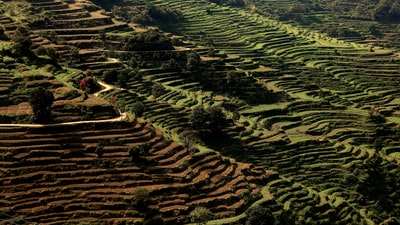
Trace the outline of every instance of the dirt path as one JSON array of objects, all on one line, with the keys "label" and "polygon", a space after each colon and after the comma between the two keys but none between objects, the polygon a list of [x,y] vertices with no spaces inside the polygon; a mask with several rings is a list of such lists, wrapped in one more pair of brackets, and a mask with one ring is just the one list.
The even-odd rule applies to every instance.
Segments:
[{"label": "dirt path", "polygon": [[[45,124],[0,124],[0,127],[30,127],[34,128],[45,127],[52,127],[63,126],[80,124],[97,123],[103,123],[119,121],[128,121],[129,119],[128,115],[126,113],[119,111],[119,116],[115,118],[110,119],[98,120],[87,120],[83,121],[65,122],[61,123]],[[101,81],[98,81],[99,84],[106,87],[98,92],[94,93],[94,96],[98,96],[99,94],[110,90],[117,89],[115,86],[106,83]]]}]

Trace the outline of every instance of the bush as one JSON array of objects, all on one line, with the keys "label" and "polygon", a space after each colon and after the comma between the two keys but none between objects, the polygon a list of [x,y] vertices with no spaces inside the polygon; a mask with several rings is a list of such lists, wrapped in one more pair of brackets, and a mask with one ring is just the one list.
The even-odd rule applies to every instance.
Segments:
[{"label": "bush", "polygon": [[251,208],[250,208],[246,214],[246,225],[273,225],[275,221],[275,219],[271,212],[269,208],[267,208],[260,206],[256,206]]},{"label": "bush", "polygon": [[197,223],[198,225],[202,225],[207,223],[207,221],[211,220],[214,216],[209,209],[208,209],[204,207],[198,206],[200,207],[196,207],[190,214],[191,220],[191,222]]},{"label": "bush", "polygon": [[104,155],[104,146],[99,144],[99,145],[96,146],[95,152],[98,156],[99,158],[102,157],[103,153]]},{"label": "bush", "polygon": [[144,209],[147,208],[147,201],[149,197],[150,193],[149,190],[142,188],[137,188],[139,189],[135,189],[134,193],[133,191],[133,196],[131,200],[131,204],[134,206],[135,206],[140,209]]},{"label": "bush", "polygon": [[165,87],[158,83],[154,83],[152,87],[152,95],[156,98],[157,98],[164,94],[166,91]]}]

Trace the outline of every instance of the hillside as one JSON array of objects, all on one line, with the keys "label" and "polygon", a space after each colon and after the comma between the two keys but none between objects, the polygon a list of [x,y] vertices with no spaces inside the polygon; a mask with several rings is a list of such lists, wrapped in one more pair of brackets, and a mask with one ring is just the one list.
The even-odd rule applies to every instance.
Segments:
[{"label": "hillside", "polygon": [[[400,213],[399,183],[400,93],[398,88],[400,61],[395,42],[391,42],[386,33],[382,37],[387,45],[366,42],[368,36],[336,36],[315,25],[295,22],[297,17],[285,19],[275,14],[277,8],[310,4],[293,1],[183,1],[179,0],[145,1],[34,0],[17,2],[2,1],[1,32],[0,110],[1,218],[3,223],[77,224],[82,223],[105,224],[183,224],[194,222],[196,210],[203,206],[212,215],[210,224],[243,224],[250,221],[252,207],[260,205],[269,209],[277,224],[397,224]],[[51,116],[45,125],[30,124],[35,120],[35,110],[30,104],[32,93],[39,85],[53,93],[54,101],[51,107]],[[294,13],[326,18],[325,22],[342,21],[344,30],[353,25],[345,13],[340,17],[330,12],[336,8],[324,1],[315,1],[321,9]],[[375,24],[378,20],[387,29],[381,18],[358,18],[359,22]],[[335,1],[338,8],[347,1]]]}]

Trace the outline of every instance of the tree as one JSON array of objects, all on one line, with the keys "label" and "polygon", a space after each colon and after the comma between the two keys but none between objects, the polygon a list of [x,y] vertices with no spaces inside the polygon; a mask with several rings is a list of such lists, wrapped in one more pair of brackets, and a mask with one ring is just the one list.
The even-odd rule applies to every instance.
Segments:
[{"label": "tree", "polygon": [[100,85],[97,83],[96,79],[90,76],[91,77],[85,77],[80,81],[79,86],[81,90],[86,92],[89,93],[93,93],[99,90],[100,89]]},{"label": "tree", "polygon": [[183,145],[188,151],[192,149],[192,147],[200,142],[200,139],[198,133],[195,131],[190,130],[186,130],[181,133],[180,138],[183,144]]},{"label": "tree", "polygon": [[117,81],[118,77],[118,71],[114,69],[110,70],[108,70],[104,72],[102,77],[104,81],[105,82],[111,84],[113,84]]},{"label": "tree", "polygon": [[22,25],[21,25],[17,27],[14,34],[13,33],[12,41],[14,42],[13,46],[14,54],[19,55],[26,55],[26,54],[31,52],[30,49],[32,45],[32,42],[29,36],[30,36],[30,30],[26,27]]},{"label": "tree", "polygon": [[132,199],[131,200],[132,205],[136,206],[139,209],[146,209],[147,207],[147,201],[149,197],[150,192],[149,191],[149,190],[143,188],[139,188],[134,190]]},{"label": "tree", "polygon": [[240,84],[241,76],[241,74],[233,71],[229,71],[226,76],[226,80],[227,84],[231,87],[235,87]]},{"label": "tree", "polygon": [[203,225],[207,223],[207,221],[211,220],[214,216],[209,209],[208,209],[204,207],[198,206],[200,207],[196,207],[190,214],[191,220],[191,222],[197,223],[199,225]]},{"label": "tree", "polygon": [[158,83],[154,83],[152,87],[152,93],[155,98],[157,98],[164,94],[166,91],[165,87]]},{"label": "tree", "polygon": [[51,110],[54,99],[53,93],[43,87],[39,87],[34,89],[30,92],[29,103],[31,105],[34,116],[33,117],[33,122],[47,122],[50,120],[51,114]]},{"label": "tree", "polygon": [[197,106],[193,109],[189,119],[191,123],[193,128],[198,129],[204,129],[207,127],[207,123],[209,120],[209,116],[208,114],[202,105],[198,106]]},{"label": "tree", "polygon": [[128,85],[127,84],[129,80],[129,71],[127,70],[123,70],[119,72],[117,76],[117,81],[118,85],[122,88],[127,88]]},{"label": "tree", "polygon": [[275,219],[270,210],[271,209],[261,206],[257,205],[259,206],[251,207],[246,214],[246,225],[273,225],[275,221]]},{"label": "tree", "polygon": [[226,116],[220,106],[212,106],[206,109],[202,106],[196,106],[193,110],[190,116],[189,120],[191,123],[193,128],[198,129],[196,130],[209,129],[212,131],[218,131],[224,128],[227,124]]},{"label": "tree", "polygon": [[207,113],[209,118],[208,128],[213,131],[218,131],[223,129],[227,124],[226,116],[222,110],[223,109],[219,106],[212,106],[207,109]]},{"label": "tree", "polygon": [[151,147],[148,143],[143,143],[141,144],[136,146],[132,146],[128,148],[128,153],[131,157],[132,160],[136,160],[141,158],[141,156],[143,156],[148,155]]},{"label": "tree", "polygon": [[198,69],[200,64],[201,59],[199,54],[198,54],[194,51],[190,51],[192,52],[187,53],[187,61],[186,66],[188,71],[193,71]]},{"label": "tree", "polygon": [[363,166],[364,171],[363,176],[360,177],[360,182],[357,187],[357,191],[363,195],[367,200],[372,201],[383,208],[387,211],[393,211],[396,207],[393,206],[399,201],[399,195],[398,191],[400,187],[399,180],[389,169],[397,167],[393,163],[385,161],[376,153],[371,158],[367,159]]},{"label": "tree", "polygon": [[136,101],[133,105],[133,112],[134,112],[136,117],[138,117],[142,116],[145,109],[145,107],[143,103],[139,101]]}]

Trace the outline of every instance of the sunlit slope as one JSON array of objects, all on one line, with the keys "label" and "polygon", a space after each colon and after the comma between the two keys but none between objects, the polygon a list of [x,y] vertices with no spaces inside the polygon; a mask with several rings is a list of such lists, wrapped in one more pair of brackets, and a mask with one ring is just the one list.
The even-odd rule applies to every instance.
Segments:
[{"label": "sunlit slope", "polygon": [[[389,49],[372,48],[354,43],[336,40],[325,35],[280,23],[247,11],[203,2],[157,1],[156,5],[166,5],[180,10],[184,13],[185,21],[175,24],[161,24],[162,29],[180,34],[198,45],[210,46],[220,53],[225,54],[226,65],[234,65],[235,71],[245,71],[247,75],[255,77],[268,88],[285,92],[291,97],[285,105],[273,105],[253,106],[241,111],[241,121],[251,123],[240,136],[252,155],[247,160],[269,168],[277,169],[282,176],[282,183],[288,190],[282,192],[283,186],[272,190],[277,202],[295,214],[299,221],[329,221],[333,218],[340,223],[372,224],[381,222],[379,214],[390,215],[390,211],[375,208],[371,203],[359,201],[364,197],[356,185],[362,185],[363,177],[359,174],[365,174],[367,161],[378,154],[388,160],[385,152],[393,153],[393,144],[386,142],[383,147],[384,151],[377,151],[376,140],[392,139],[396,134],[396,124],[374,120],[377,112],[389,121],[395,121],[394,116],[398,109],[396,103],[399,93],[397,86],[399,82],[399,66],[397,54]],[[293,188],[309,193],[317,193],[317,197],[310,200],[295,193],[280,196],[284,193],[291,193]],[[322,209],[317,207],[322,206],[324,213],[310,214],[303,211],[316,212]],[[241,158],[238,153],[228,151],[224,152]],[[355,177],[354,186],[347,183]],[[263,71],[267,67],[275,70]],[[378,132],[379,128],[387,132]],[[395,174],[396,169],[389,174]],[[384,160],[382,167],[386,164]]]}]

